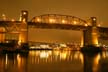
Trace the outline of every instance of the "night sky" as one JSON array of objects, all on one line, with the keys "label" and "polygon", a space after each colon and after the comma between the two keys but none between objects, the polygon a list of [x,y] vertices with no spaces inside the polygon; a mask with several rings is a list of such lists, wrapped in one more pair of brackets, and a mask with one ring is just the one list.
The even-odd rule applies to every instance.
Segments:
[{"label": "night sky", "polygon": [[[85,20],[88,19],[93,16],[97,17],[98,21],[98,23],[102,26],[108,27],[108,0],[0,0],[0,14],[2,15],[4,12],[9,20],[10,19],[13,18],[17,20],[19,19],[21,10],[28,10],[29,12],[29,20],[30,20],[35,16],[43,14],[58,14],[69,15],[76,16],[80,18],[85,19]],[[76,32],[78,33],[71,31],[66,31],[50,30],[51,31],[47,30],[37,30],[39,31],[37,36],[41,36],[39,37],[37,37],[39,39],[36,39],[36,35],[35,36],[31,35],[32,37],[29,39],[32,40],[35,38],[35,40],[42,41],[43,38],[43,41],[47,41],[48,39],[49,36],[50,38],[51,39],[49,40],[54,41],[56,38],[58,42],[59,41],[65,40],[63,41],[67,42],[76,38],[76,40],[79,40],[81,36],[81,32]],[[44,32],[45,37],[41,37],[42,33],[43,34],[42,32]],[[52,31],[54,35],[51,35]],[[1,15],[0,18],[1,20]]]}]

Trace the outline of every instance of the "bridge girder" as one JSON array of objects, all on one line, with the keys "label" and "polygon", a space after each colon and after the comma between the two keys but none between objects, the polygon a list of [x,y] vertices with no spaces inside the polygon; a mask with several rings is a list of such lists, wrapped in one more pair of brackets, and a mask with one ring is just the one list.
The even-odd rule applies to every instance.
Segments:
[{"label": "bridge girder", "polygon": [[84,26],[87,25],[87,21],[84,20],[74,16],[65,15],[55,14],[46,14],[44,15],[36,16],[32,18],[31,22],[42,23],[47,23],[52,24],[50,23],[59,24],[69,24],[76,25],[80,25]]},{"label": "bridge girder", "polygon": [[[89,26],[75,25],[69,24],[56,24],[58,23],[54,24],[55,23],[51,24],[46,23],[34,22],[28,22],[27,25],[28,23],[28,28],[36,28],[49,29],[58,29],[71,30],[84,30],[88,27],[91,27]],[[0,27],[2,27],[6,30],[4,32],[0,32],[1,33],[9,33],[10,31],[10,33],[14,31],[15,29],[18,33],[19,32],[21,28],[20,24],[23,22],[17,21],[13,21],[15,22],[9,21],[0,21]],[[106,39],[108,39],[108,31],[107,33],[108,29],[108,28],[100,27],[98,27],[99,33],[99,38]]]}]

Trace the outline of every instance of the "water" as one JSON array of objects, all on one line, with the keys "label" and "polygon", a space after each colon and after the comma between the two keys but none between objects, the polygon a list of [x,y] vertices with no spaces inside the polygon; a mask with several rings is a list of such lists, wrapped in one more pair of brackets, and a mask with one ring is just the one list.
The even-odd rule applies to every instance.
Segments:
[{"label": "water", "polygon": [[87,55],[85,55],[78,51],[61,51],[57,50],[59,51],[29,51],[29,53],[17,54],[0,54],[0,72],[108,72],[108,52],[104,52],[97,54],[93,56]]}]

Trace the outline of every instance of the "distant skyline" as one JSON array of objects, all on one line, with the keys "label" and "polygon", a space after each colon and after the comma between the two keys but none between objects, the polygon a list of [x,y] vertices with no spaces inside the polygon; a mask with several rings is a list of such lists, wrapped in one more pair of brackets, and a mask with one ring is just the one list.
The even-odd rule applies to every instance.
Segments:
[{"label": "distant skyline", "polygon": [[[37,16],[43,14],[59,14],[75,16],[85,20],[88,19],[90,18],[88,17],[93,17],[91,16],[97,17],[98,23],[102,24],[101,25],[101,26],[108,27],[108,0],[0,0],[0,14],[2,15],[3,13],[6,14],[6,15],[8,19],[12,19],[13,18],[18,20],[20,16],[21,10],[28,10],[29,14],[29,20],[30,20],[35,16]],[[59,40],[63,36],[64,36],[63,38],[64,40],[64,37],[69,37],[64,41],[69,41],[76,38],[77,39],[81,37],[81,33],[80,32],[78,33],[75,32],[71,33],[73,31],[64,32],[66,31],[62,32],[58,31],[58,33],[55,31],[54,37],[52,36],[50,34],[50,38],[51,36],[53,41],[55,38]],[[45,39],[43,40],[47,40],[47,37],[48,39],[50,33],[52,33],[51,31],[47,31],[45,35],[47,36],[43,37]],[[37,36],[38,39],[36,39],[36,37],[35,38],[36,40],[39,40],[39,36],[38,38]],[[39,34],[38,32],[38,35],[42,35],[41,33]],[[33,35],[31,35],[32,37],[30,38],[33,38]],[[55,37],[56,36],[58,36],[58,38]],[[56,33],[58,35],[55,35]],[[76,37],[74,36],[75,34],[76,36]],[[42,38],[42,37],[40,38],[41,40]],[[1,20],[1,15],[0,18]],[[42,32],[44,31],[39,31]],[[33,34],[32,32],[31,34]],[[70,32],[70,36],[69,34]]]}]

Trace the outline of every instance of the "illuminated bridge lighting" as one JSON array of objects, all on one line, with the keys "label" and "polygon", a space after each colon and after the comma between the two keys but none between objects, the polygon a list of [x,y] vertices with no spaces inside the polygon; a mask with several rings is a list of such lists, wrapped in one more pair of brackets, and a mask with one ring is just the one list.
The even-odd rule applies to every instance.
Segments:
[{"label": "illuminated bridge lighting", "polygon": [[65,24],[67,22],[64,20],[62,20],[62,24]]},{"label": "illuminated bridge lighting", "polygon": [[49,19],[49,23],[55,23],[55,19]]},{"label": "illuminated bridge lighting", "polygon": [[99,24],[96,26],[100,27],[102,25]]},{"label": "illuminated bridge lighting", "polygon": [[85,26],[88,26],[88,24],[85,24]]},{"label": "illuminated bridge lighting", "polygon": [[37,17],[36,20],[37,22],[41,22],[41,19]]},{"label": "illuminated bridge lighting", "polygon": [[16,19],[11,19],[12,22],[16,21],[14,20]]},{"label": "illuminated bridge lighting", "polygon": [[72,21],[74,22],[72,23],[76,25],[77,23],[77,21]]},{"label": "illuminated bridge lighting", "polygon": [[2,14],[2,17],[5,22],[6,19],[6,15],[4,14]]},{"label": "illuminated bridge lighting", "polygon": [[85,26],[85,25],[87,22],[77,17],[64,15],[52,14],[47,14],[45,15],[37,16],[32,19],[31,21],[37,23],[46,23],[53,24],[51,23],[56,24],[66,24],[79,25]]}]

